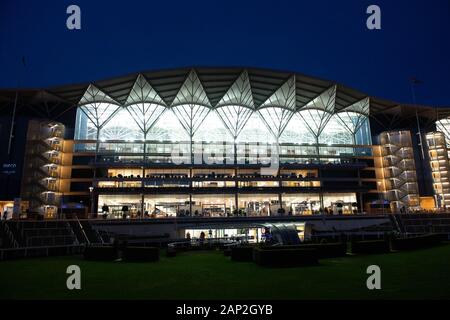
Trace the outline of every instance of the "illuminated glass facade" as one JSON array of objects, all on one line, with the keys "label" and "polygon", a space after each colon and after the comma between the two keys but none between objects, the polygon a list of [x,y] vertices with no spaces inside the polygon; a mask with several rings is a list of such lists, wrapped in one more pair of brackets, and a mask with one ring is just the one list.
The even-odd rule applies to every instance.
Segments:
[{"label": "illuminated glass facade", "polygon": [[[214,216],[246,215],[311,214],[328,209],[333,213],[338,202],[346,205],[343,213],[353,213],[358,191],[339,193],[339,185],[327,189],[317,165],[344,165],[357,167],[358,157],[372,157],[368,99],[363,99],[338,110],[336,106],[336,86],[329,87],[301,107],[297,106],[295,76],[288,78],[263,102],[257,105],[247,72],[242,72],[221,98],[212,103],[195,71],[191,71],[171,102],[164,101],[142,75],[138,77],[125,103],[118,103],[91,84],[87,90],[77,109],[74,147],[75,153],[95,153],[95,159],[90,161],[97,167],[94,183],[97,198],[97,212],[104,203],[113,207],[116,213],[126,206],[132,215],[141,215],[145,212],[154,217],[185,215]],[[268,173],[254,166],[271,166],[276,162],[275,171]],[[312,166],[310,171],[283,168],[283,166]],[[353,187],[361,186],[357,174],[353,173]]]},{"label": "illuminated glass facade", "polygon": [[[371,152],[361,146],[372,144],[369,120],[368,98],[337,111],[335,105],[336,87],[331,87],[303,107],[297,108],[295,102],[294,78],[291,78],[261,105],[256,108],[253,101],[248,77],[245,73],[240,76],[225,95],[215,106],[211,105],[199,79],[192,71],[169,107],[142,76],[138,78],[132,91],[134,95],[125,105],[120,105],[93,86],[89,87],[78,108],[75,129],[75,140],[87,140],[94,141],[95,145],[76,146],[80,148],[98,148],[100,144],[110,141],[109,152],[122,150],[122,142],[135,144],[128,153],[144,153],[144,144],[153,143],[176,144],[176,148],[180,148],[180,143],[194,143],[214,144],[213,151],[222,153],[226,151],[223,144],[255,145],[280,144],[281,162],[286,155],[297,156],[307,155],[316,157],[342,154],[353,155],[358,152]],[[282,146],[291,146],[290,151],[286,151]]]},{"label": "illuminated glass facade", "polygon": [[[97,131],[99,131],[99,141],[122,141],[133,142],[156,141],[175,142],[190,141],[189,135],[172,110],[161,106],[154,106],[154,108],[161,108],[160,115],[157,120],[147,132],[142,129],[130,113],[131,106],[125,108],[120,107],[106,118],[98,125],[86,114],[85,110],[94,110],[94,106],[86,105],[77,110],[75,140],[97,140]],[[314,130],[309,130],[305,123],[314,121],[312,117],[293,114],[291,118],[280,135],[278,140],[280,144],[315,145],[371,145],[370,125],[366,116],[355,133],[347,129],[342,119],[337,115],[332,116],[317,137]],[[201,125],[195,130],[192,140],[200,142],[233,142],[233,137],[224,124],[216,110],[210,110]],[[236,142],[257,143],[274,143],[276,138],[269,129],[270,128],[263,119],[261,113],[251,111],[245,124],[236,137]],[[270,113],[266,113],[265,117],[270,117]]]},{"label": "illuminated glass facade", "polygon": [[[55,217],[62,208],[93,214],[101,213],[103,205],[111,206],[110,216],[118,218],[126,208],[128,215],[138,217],[146,214],[151,217],[197,216],[204,217],[294,215],[329,213],[333,214],[401,212],[420,210],[436,211],[449,207],[447,172],[450,146],[450,118],[447,109],[404,105],[376,98],[330,81],[312,78],[301,74],[252,68],[182,68],[169,70],[153,71],[91,83],[43,90],[49,94],[35,94],[19,99],[20,110],[33,110],[57,120],[66,133],[64,137],[41,140],[31,126],[27,135],[25,167],[34,169],[22,181],[24,193],[20,196],[30,203],[30,211],[44,212],[44,217]],[[407,144],[391,138],[411,136]],[[41,126],[45,128],[52,122],[42,118]],[[55,151],[54,141],[60,141]]]},{"label": "illuminated glass facade", "polygon": [[[170,70],[156,71],[83,85],[76,85],[46,90],[50,95],[35,95],[36,99],[25,102],[36,111],[43,106],[42,114],[61,112],[52,116],[69,129],[70,136],[64,137],[61,174],[57,183],[47,177],[47,157],[53,161],[55,152],[27,155],[27,159],[38,165],[35,187],[44,190],[37,197],[28,196],[31,210],[37,210],[37,204],[42,203],[52,208],[46,216],[53,216],[60,206],[73,206],[88,213],[100,213],[103,205],[111,206],[111,216],[118,217],[126,208],[133,217],[147,214],[154,217],[193,216],[221,217],[225,216],[294,215],[323,213],[342,214],[365,212],[383,213],[387,207],[393,212],[420,210],[424,205],[431,210],[434,195],[435,208],[448,207],[448,191],[443,158],[450,146],[450,119],[446,110],[403,105],[379,99],[335,83],[298,74],[251,68],[183,68]],[[407,146],[390,139],[382,139],[386,136],[411,136]],[[412,188],[411,175],[416,171],[416,183]],[[49,141],[39,141],[36,146],[46,146]],[[40,101],[53,95],[59,99]],[[408,149],[408,167],[404,161]],[[36,136],[30,133],[30,142]],[[390,202],[385,207],[382,201]]]}]

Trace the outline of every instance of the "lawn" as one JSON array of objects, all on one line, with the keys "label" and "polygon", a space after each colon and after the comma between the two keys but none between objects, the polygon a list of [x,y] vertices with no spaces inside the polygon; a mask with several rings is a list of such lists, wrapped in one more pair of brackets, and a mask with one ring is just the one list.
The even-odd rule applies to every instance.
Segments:
[{"label": "lawn", "polygon": [[[233,262],[219,252],[195,252],[182,254],[173,258],[162,257],[161,261],[152,263],[98,262],[85,261],[80,257],[56,257],[0,262],[0,299],[392,299],[450,299],[450,244],[430,249],[381,255],[359,256],[321,260],[320,266],[310,267],[274,269],[260,267],[252,263],[242,262]],[[366,267],[373,264],[379,265],[382,273],[381,279],[382,289],[369,291],[366,287]],[[81,267],[82,289],[70,291],[66,287],[66,267],[73,264]]]}]

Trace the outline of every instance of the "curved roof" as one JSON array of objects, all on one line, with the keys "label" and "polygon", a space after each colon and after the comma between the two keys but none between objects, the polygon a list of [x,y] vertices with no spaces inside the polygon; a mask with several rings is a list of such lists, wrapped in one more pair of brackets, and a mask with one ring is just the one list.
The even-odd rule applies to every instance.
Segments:
[{"label": "curved roof", "polygon": [[[364,93],[332,81],[320,79],[296,73],[257,68],[229,67],[186,67],[182,68],[135,73],[120,77],[88,83],[69,85],[45,89],[29,90],[19,90],[19,106],[40,115],[52,118],[56,117],[70,109],[91,101],[96,101],[95,92],[97,92],[100,100],[125,106],[138,101],[154,103],[158,102],[169,107],[186,103],[198,103],[205,106],[216,108],[227,105],[242,104],[253,109],[257,109],[284,103],[286,109],[295,110],[314,107],[318,98],[332,88],[335,92],[333,112],[354,110],[364,99],[369,98],[369,107],[363,110],[373,116],[379,114],[404,117],[415,115],[416,110],[423,117],[430,119],[442,118],[450,115],[446,108],[435,108],[402,104],[370,96]],[[0,90],[0,112],[4,113],[14,101],[16,90]]]}]

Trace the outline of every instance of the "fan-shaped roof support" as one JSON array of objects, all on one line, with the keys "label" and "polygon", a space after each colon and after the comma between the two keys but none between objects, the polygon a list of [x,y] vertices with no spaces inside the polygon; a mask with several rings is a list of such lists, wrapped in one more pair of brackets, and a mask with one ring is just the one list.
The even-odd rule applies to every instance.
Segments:
[{"label": "fan-shaped roof support", "polygon": [[170,106],[173,107],[180,105],[198,105],[210,108],[212,107],[205,91],[202,84],[195,71],[191,70],[188,75],[183,84],[179,90],[174,100]]},{"label": "fan-shaped roof support", "polygon": [[80,100],[79,105],[80,110],[82,111],[95,127],[97,131],[97,140],[98,140],[101,128],[108,123],[121,108],[121,106],[113,99],[99,89],[95,86],[91,84],[86,90],[83,96]]},{"label": "fan-shaped roof support", "polygon": [[269,130],[275,138],[277,142],[278,141],[284,130],[292,117],[294,113],[293,111],[283,108],[277,107],[269,107],[267,108],[259,109],[258,112],[261,118]]},{"label": "fan-shaped roof support", "polygon": [[270,107],[285,108],[292,111],[296,110],[296,86],[295,76],[292,76],[279,88],[263,103],[259,107],[259,109]]},{"label": "fan-shaped roof support", "polygon": [[155,89],[153,88],[142,74],[139,74],[137,77],[135,82],[128,96],[124,105],[125,107],[129,105],[141,103],[152,103],[157,104],[162,106],[166,106],[166,104]]},{"label": "fan-shaped roof support", "polygon": [[208,114],[211,108],[211,105],[204,89],[195,71],[191,70],[177,94],[171,106],[172,110],[183,127],[191,138],[192,139],[195,133]]},{"label": "fan-shaped roof support", "polygon": [[[119,111],[122,107],[113,99],[97,88],[93,85],[90,85],[83,96],[79,103],[79,107],[80,109],[92,123],[96,129],[96,145],[94,162],[98,162],[97,161],[99,146],[100,131]],[[94,170],[94,180],[96,176],[96,170]]]},{"label": "fan-shaped roof support", "polygon": [[185,104],[183,105],[178,105],[171,108],[177,118],[185,130],[192,139],[195,133],[198,129],[210,111],[211,109],[206,107],[202,105],[192,104]]},{"label": "fan-shaped roof support", "polygon": [[295,112],[296,106],[296,97],[295,76],[292,76],[279,88],[258,108],[258,112],[266,125],[277,141],[281,135]]},{"label": "fan-shaped roof support", "polygon": [[117,102],[99,89],[95,86],[91,84],[86,90],[84,94],[79,103],[79,107],[82,111],[94,125],[98,130],[102,127],[118,112],[121,107]]},{"label": "fan-shaped roof support", "polygon": [[106,103],[111,104],[120,105],[118,102],[106,94],[94,85],[92,84],[91,83],[85,91],[78,104],[78,106],[80,106],[92,103]]},{"label": "fan-shaped roof support", "polygon": [[436,130],[443,133],[445,137],[447,146],[450,146],[450,118],[446,118],[436,121]]},{"label": "fan-shaped roof support", "polygon": [[356,139],[356,135],[359,130],[363,125],[369,115],[370,103],[369,98],[367,97],[347,107],[343,110],[336,113],[336,115],[345,128],[352,134],[353,144],[355,144]]},{"label": "fan-shaped roof support", "polygon": [[246,107],[251,109],[255,109],[251,87],[249,79],[248,72],[244,70],[235,81],[220,100],[215,107],[235,106],[239,106]]},{"label": "fan-shaped roof support", "polygon": [[303,107],[296,113],[303,121],[305,125],[316,138],[317,140],[320,135],[333,114],[335,109],[336,93],[336,84],[322,93],[317,97],[308,103]]},{"label": "fan-shaped roof support", "polygon": [[127,110],[142,132],[144,136],[144,140],[146,140],[147,134],[165,111],[166,109],[166,104],[159,95],[142,75],[139,74],[129,94],[125,105]]},{"label": "fan-shaped roof support", "polygon": [[245,126],[254,111],[246,106],[242,105],[227,105],[219,107],[215,110],[224,124],[224,125],[230,133],[235,141]]}]

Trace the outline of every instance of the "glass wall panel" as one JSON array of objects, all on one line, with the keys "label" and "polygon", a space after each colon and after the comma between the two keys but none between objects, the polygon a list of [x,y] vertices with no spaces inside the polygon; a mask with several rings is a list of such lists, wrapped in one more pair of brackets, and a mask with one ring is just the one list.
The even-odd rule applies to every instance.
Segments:
[{"label": "glass wall panel", "polygon": [[447,144],[447,146],[450,146],[450,118],[445,118],[447,119],[442,119],[436,122],[436,127],[437,131],[442,132],[445,136]]},{"label": "glass wall panel", "polygon": [[109,178],[134,178],[139,176],[142,175],[142,169],[126,168],[120,168],[116,169],[108,169],[108,173],[107,173]]},{"label": "glass wall panel", "polygon": [[174,113],[170,110],[166,110],[161,116],[150,131],[147,137],[147,140],[156,141],[170,141],[174,142],[183,141],[189,141],[190,139],[188,135],[178,120]]},{"label": "glass wall panel", "polygon": [[304,121],[303,122],[307,129],[312,133],[314,137],[319,137],[321,133],[325,127],[328,123],[332,115],[328,112],[316,109],[308,109],[306,110],[302,110],[296,113],[296,117],[297,116]]},{"label": "glass wall panel", "polygon": [[96,138],[96,134],[97,130],[95,126],[92,122],[83,111],[79,108],[77,108],[76,116],[76,120],[74,136],[75,140],[95,140]]},{"label": "glass wall panel", "polygon": [[355,193],[324,193],[323,198],[324,208],[328,209],[328,212],[334,214],[352,214],[354,206],[357,201]]},{"label": "glass wall panel", "polygon": [[129,194],[125,195],[98,195],[98,213],[101,214],[102,212],[102,206],[107,205],[109,208],[109,213],[108,218],[122,218],[123,213],[124,213],[123,209],[128,209],[127,213],[128,217],[136,217],[142,212],[141,207],[141,196],[136,194]]},{"label": "glass wall panel", "polygon": [[75,130],[75,139],[81,139],[92,140],[96,139],[97,135],[97,130],[105,126],[112,120],[113,116],[121,107],[113,104],[107,103],[93,103],[91,104],[83,105],[77,109],[76,121]]},{"label": "glass wall panel", "polygon": [[195,188],[223,188],[227,187],[227,188],[236,186],[234,181],[219,181],[216,180],[212,181],[194,181],[191,185]]},{"label": "glass wall panel", "polygon": [[157,120],[158,120],[162,113],[166,111],[166,107],[159,104],[149,103],[140,103],[136,104],[128,105],[127,110],[138,126],[144,137]]},{"label": "glass wall panel", "polygon": [[233,195],[217,194],[212,195],[195,195],[192,197],[193,203],[192,210],[193,216],[216,217],[227,217],[232,215],[235,209],[235,201]]},{"label": "glass wall panel", "polygon": [[258,110],[258,111],[269,129],[275,137],[279,138],[288,123],[292,117],[293,113],[292,111],[284,108],[272,107],[268,107]]},{"label": "glass wall panel", "polygon": [[361,126],[357,132],[355,136],[356,144],[359,145],[372,145],[372,139],[370,127],[370,123],[369,118],[366,117],[363,122]]},{"label": "glass wall panel", "polygon": [[351,132],[342,124],[337,115],[333,115],[328,122],[324,127],[319,137],[319,144],[329,144],[331,145],[336,144],[344,144],[353,145],[353,136]]},{"label": "glass wall panel", "polygon": [[191,239],[199,239],[203,233],[206,239],[211,238],[239,238],[244,239],[250,243],[257,243],[259,239],[257,238],[264,232],[264,228],[255,228],[233,229],[220,229],[214,227],[208,228],[204,227],[203,229],[185,229],[185,236],[187,239],[188,234]]},{"label": "glass wall panel", "polygon": [[243,129],[239,135],[236,141],[239,142],[246,142],[255,143],[259,142],[268,143],[274,143],[276,140],[260,117],[258,113],[254,112],[250,117]]},{"label": "glass wall panel", "polygon": [[257,187],[263,187],[261,188],[268,187],[277,187],[279,186],[279,182],[277,181],[241,181],[238,183],[238,187],[240,188]]},{"label": "glass wall panel", "polygon": [[320,199],[319,194],[287,194],[282,197],[283,205],[287,214],[290,215],[309,215],[314,214],[319,212],[320,206]]},{"label": "glass wall panel", "polygon": [[189,208],[189,195],[180,195],[174,194],[172,195],[145,195],[144,200],[144,212],[147,212],[150,217],[157,218],[184,216],[188,214]]},{"label": "glass wall panel", "polygon": [[[234,159],[234,146],[233,142],[217,142],[215,143],[196,143],[194,146],[194,153],[197,154],[202,153],[201,156],[204,164],[218,164],[233,163]],[[194,157],[197,157],[195,154]]]},{"label": "glass wall panel", "polygon": [[320,181],[283,181],[282,184],[283,187],[306,187],[310,188],[315,187],[320,187]]},{"label": "glass wall panel", "polygon": [[142,142],[138,142],[130,143],[132,142],[124,143],[126,142],[121,143],[111,142],[100,142],[99,145],[99,153],[103,154],[114,153],[143,153],[143,144]]},{"label": "glass wall panel", "polygon": [[122,108],[100,129],[100,140],[106,141],[111,140],[122,140],[126,141],[143,140],[144,138],[144,134],[128,111],[124,108]]},{"label": "glass wall panel", "polygon": [[[233,137],[237,137],[240,133],[251,116],[253,112],[252,109],[245,106],[239,105],[227,105],[219,107],[215,110],[224,123],[230,133]],[[251,94],[248,95],[251,97]]]},{"label": "glass wall panel", "polygon": [[216,111],[212,110],[214,111],[209,112],[209,113],[200,126],[194,136],[193,140],[197,142],[205,141],[206,142],[221,142],[228,141],[232,143],[233,139],[229,132],[224,125],[222,121],[219,117]]},{"label": "glass wall panel", "polygon": [[294,114],[289,122],[286,127],[279,140],[280,143],[304,144],[314,144],[316,141],[314,136],[307,127],[304,122],[302,118],[301,118],[296,114]]},{"label": "glass wall panel", "polygon": [[247,216],[266,216],[275,215],[279,207],[278,200],[278,195],[266,194],[258,194],[252,195],[244,194],[240,194],[238,200],[239,210],[243,210]]},{"label": "glass wall panel", "polygon": [[142,186],[142,182],[140,181],[99,181],[98,183],[98,187],[101,188],[139,188]]},{"label": "glass wall panel", "polygon": [[181,105],[177,105],[171,108],[174,113],[182,126],[186,131],[189,136],[194,135],[197,131],[204,123],[205,118],[210,112],[210,108],[202,105],[194,104],[183,104]]},{"label": "glass wall panel", "polygon": [[91,152],[96,150],[96,142],[94,141],[95,142],[85,143],[74,143],[74,151],[77,152]]}]

